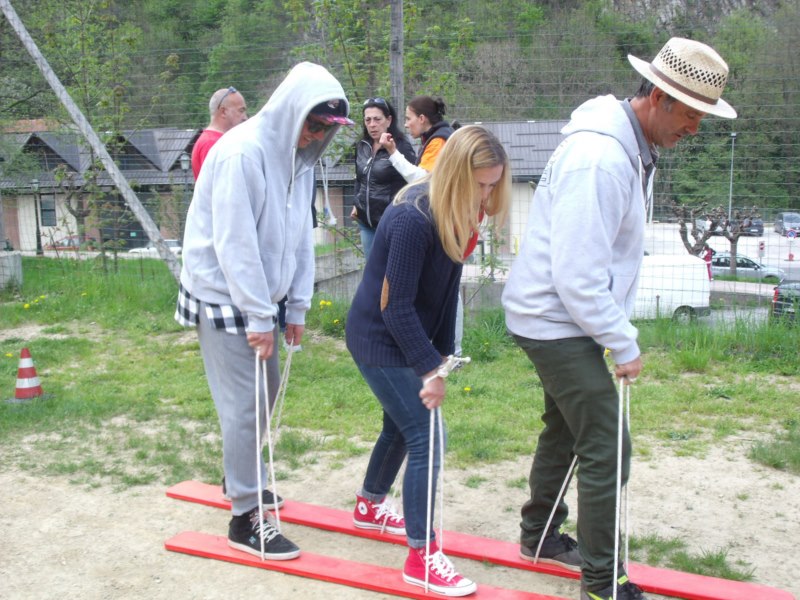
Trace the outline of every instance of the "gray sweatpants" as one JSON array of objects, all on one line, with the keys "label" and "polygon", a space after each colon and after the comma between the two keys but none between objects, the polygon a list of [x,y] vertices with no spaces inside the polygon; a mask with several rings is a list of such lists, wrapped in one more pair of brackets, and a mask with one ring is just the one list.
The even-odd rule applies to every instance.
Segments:
[{"label": "gray sweatpants", "polygon": [[[209,388],[218,414],[222,433],[224,474],[227,491],[232,500],[232,514],[236,516],[245,513],[258,505],[258,488],[257,469],[261,470],[262,485],[266,486],[268,480],[263,458],[259,457],[256,435],[255,390],[255,352],[247,343],[246,335],[236,335],[215,328],[205,315],[205,305],[201,303],[198,335]],[[280,378],[279,359],[280,331],[277,325],[274,330],[275,344],[272,356],[266,361],[267,367],[270,408],[275,404]],[[260,430],[264,436],[266,424],[265,400],[262,375],[259,379],[261,416]]]}]

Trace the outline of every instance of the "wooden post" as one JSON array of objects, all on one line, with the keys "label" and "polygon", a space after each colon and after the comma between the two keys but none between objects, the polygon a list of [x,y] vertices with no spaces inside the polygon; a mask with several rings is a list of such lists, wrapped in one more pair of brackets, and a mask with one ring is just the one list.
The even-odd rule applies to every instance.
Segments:
[{"label": "wooden post", "polygon": [[393,103],[398,113],[398,118],[402,120],[405,108],[404,101],[404,65],[403,61],[404,43],[403,0],[391,0],[391,27],[390,50],[390,70],[391,92]]}]

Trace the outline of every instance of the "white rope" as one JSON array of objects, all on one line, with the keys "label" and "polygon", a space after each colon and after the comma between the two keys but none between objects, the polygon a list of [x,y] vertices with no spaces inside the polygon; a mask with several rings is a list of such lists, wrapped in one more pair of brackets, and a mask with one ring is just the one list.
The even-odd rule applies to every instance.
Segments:
[{"label": "white rope", "polygon": [[273,437],[275,444],[277,444],[285,399],[286,390],[288,385],[288,380],[294,349],[294,338],[291,343],[287,348],[287,357],[284,365],[283,372],[281,376],[279,388],[276,397],[276,404],[273,409],[273,413],[277,412],[275,420]]},{"label": "white rope", "polygon": [[265,552],[263,530],[264,515],[263,496],[264,485],[261,475],[261,465],[263,461],[263,443],[260,420],[261,413],[259,375],[263,373],[263,387],[266,399],[265,403],[266,423],[265,433],[266,433],[269,458],[269,474],[271,479],[273,492],[276,500],[274,504],[275,510],[276,530],[280,532],[280,520],[274,464],[271,428],[271,413],[269,405],[268,371],[266,361],[262,361],[256,350],[255,357],[255,408],[256,430],[256,445],[257,453],[256,460],[258,499],[259,534],[260,542],[261,559],[265,561]]},{"label": "white rope", "polygon": [[[269,462],[269,473],[271,481],[274,498],[274,507],[277,532],[281,532],[280,515],[280,511],[277,500],[278,496],[274,464],[274,458],[273,451],[274,445],[271,432],[271,412],[268,399],[266,403],[266,421],[267,443]],[[263,364],[263,382],[265,393],[268,397],[268,382],[267,367],[266,360]],[[263,495],[262,487],[259,483],[259,499],[261,503]],[[277,353],[277,348],[273,346],[273,351]]]},{"label": "white rope", "polygon": [[558,495],[552,509],[538,544],[534,558],[534,563],[538,563],[539,555],[547,534],[549,530],[556,511],[561,500],[564,494],[577,463],[578,456],[574,455],[571,463]]},{"label": "white rope", "polygon": [[259,377],[260,357],[257,350],[255,353],[255,410],[256,432],[256,463],[258,496],[258,506],[259,532],[261,560],[265,561],[265,552],[263,535],[261,530],[263,526],[263,509],[261,468],[262,454],[260,423],[260,416],[261,412],[260,403],[260,394]]},{"label": "white rope", "polygon": [[623,430],[625,383],[623,377],[618,380],[619,386],[617,451],[616,481],[615,500],[614,553],[613,581],[612,582],[612,600],[617,600],[617,584],[619,576],[619,560],[620,512],[622,467]]},{"label": "white rope", "polygon": [[[440,406],[430,410],[429,431],[428,464],[428,476],[426,522],[425,571],[425,593],[429,591],[429,577],[431,518],[431,513],[433,505],[433,464],[435,423],[438,417],[440,468],[439,476],[440,480],[440,488],[443,487],[444,455],[444,432]],[[437,370],[435,374],[423,381],[423,387],[437,377],[444,379],[455,369],[472,361],[469,357],[462,357],[450,355]],[[439,543],[440,551],[443,547],[443,529],[444,496],[442,488],[440,496],[440,512]]]},{"label": "white rope", "polygon": [[[625,515],[623,531],[624,531],[624,564],[626,572],[629,572],[629,519],[630,513],[629,492],[630,486],[626,485],[624,495]],[[630,436],[630,405],[631,385],[626,386],[626,428]]]},{"label": "white rope", "polygon": [[429,433],[428,460],[427,501],[426,504],[426,535],[425,558],[425,584],[424,589],[427,594],[429,587],[429,568],[428,568],[430,553],[430,542],[432,501],[433,463],[434,441],[434,426],[436,413],[440,410],[438,407],[429,411],[430,418]]},{"label": "white rope", "polygon": [[438,416],[439,454],[440,459],[439,482],[438,488],[439,490],[440,508],[439,531],[439,547],[443,549],[444,545],[443,533],[444,531],[443,519],[444,515],[444,448],[445,444],[444,439],[444,430],[443,421],[440,409],[437,408]]}]

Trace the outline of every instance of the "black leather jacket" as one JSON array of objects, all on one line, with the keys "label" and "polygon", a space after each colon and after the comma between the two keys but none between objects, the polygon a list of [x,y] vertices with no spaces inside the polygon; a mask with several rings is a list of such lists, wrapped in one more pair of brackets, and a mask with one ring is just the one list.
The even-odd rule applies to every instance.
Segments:
[{"label": "black leather jacket", "polygon": [[[372,151],[372,140],[361,139],[356,145],[355,154],[356,178],[354,190],[354,203],[357,213],[357,218],[362,224],[371,228],[376,228],[381,216],[396,194],[406,183],[405,179],[399,174],[391,164],[388,152],[382,148],[373,156]],[[413,147],[407,139],[398,139],[396,142],[398,151],[412,163],[416,162],[416,155]]]}]

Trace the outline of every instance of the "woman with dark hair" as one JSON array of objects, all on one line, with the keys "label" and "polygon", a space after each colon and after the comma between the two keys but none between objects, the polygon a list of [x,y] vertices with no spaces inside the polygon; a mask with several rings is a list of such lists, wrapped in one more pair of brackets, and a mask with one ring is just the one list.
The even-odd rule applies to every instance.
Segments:
[{"label": "woman with dark hair", "polygon": [[[481,220],[489,215],[502,224],[510,202],[511,178],[507,154],[497,138],[481,126],[468,126],[458,130],[443,148],[438,164],[431,174],[400,191],[386,212],[377,231],[374,247],[346,320],[346,343],[355,363],[381,405],[383,427],[373,449],[353,515],[354,526],[405,536],[409,549],[403,572],[405,582],[445,596],[466,596],[476,591],[475,583],[461,576],[438,546],[432,529],[433,511],[428,505],[430,412],[445,399],[445,381],[437,374],[445,356],[453,354],[457,298],[462,265],[476,246]],[[407,454],[408,460],[403,481],[403,518],[385,500]],[[435,483],[440,466],[438,448],[445,441],[435,432],[431,481]]]},{"label": "woman with dark hair", "polygon": [[403,155],[397,152],[397,148],[391,132],[381,137],[381,142],[389,154],[391,163],[398,172],[409,182],[413,181],[422,177],[432,170],[440,151],[449,137],[454,132],[454,128],[444,119],[446,108],[444,100],[423,95],[414,97],[407,105],[405,113],[405,127],[413,138],[421,140],[422,146],[416,160],[412,162],[407,160]]},{"label": "woman with dark hair", "polygon": [[368,258],[379,221],[384,211],[399,190],[406,184],[406,180],[391,164],[387,150],[380,143],[381,136],[387,133],[395,139],[398,156],[405,156],[409,160],[415,160],[415,152],[410,142],[398,127],[396,111],[390,103],[381,97],[367,99],[363,105],[363,135],[356,145],[355,151],[356,179],[354,191],[354,203],[350,218],[356,219],[360,230],[362,246],[365,257]]},{"label": "woman with dark hair", "polygon": [[[394,142],[390,133],[383,135],[380,141],[389,153],[389,159],[396,170],[402,174],[406,181],[412,182],[423,177],[432,170],[445,143],[459,126],[455,121],[452,125],[444,120],[446,106],[442,99],[424,95],[417,95],[407,105],[405,113],[405,127],[414,139],[420,139],[422,143],[417,159],[412,163],[396,150]],[[462,353],[463,327],[464,314],[463,299],[459,293],[457,310],[455,353],[459,357]]]}]

